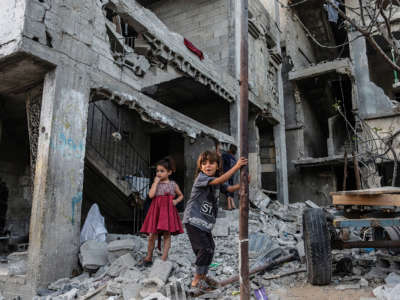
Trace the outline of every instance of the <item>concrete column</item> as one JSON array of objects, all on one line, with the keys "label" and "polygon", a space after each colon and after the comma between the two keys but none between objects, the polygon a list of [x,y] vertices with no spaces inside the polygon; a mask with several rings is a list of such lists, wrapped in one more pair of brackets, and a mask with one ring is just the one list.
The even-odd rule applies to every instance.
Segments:
[{"label": "concrete column", "polygon": [[[283,89],[282,76],[280,75],[278,78],[279,102],[279,106],[281,114],[280,123],[274,126],[273,130],[274,132],[274,139],[276,154],[276,171],[278,200],[285,205],[289,205],[288,186],[287,161],[286,142],[285,122],[284,113],[284,102]],[[282,71],[282,65],[279,66],[278,74],[281,74]]]},{"label": "concrete column", "polygon": [[250,114],[249,117],[249,123],[248,121],[249,127],[248,137],[249,143],[249,173],[251,176],[251,180],[250,185],[257,188],[261,188],[262,186],[261,178],[262,172],[261,168],[260,149],[260,140],[259,129],[256,125],[257,114]]},{"label": "concrete column", "polygon": [[59,278],[70,276],[73,270],[77,265],[78,253],[80,243],[79,237],[80,229],[80,211],[81,205],[87,121],[89,94],[89,80],[86,74],[68,67],[61,66],[46,74],[44,82],[39,132],[37,160],[36,164],[30,233],[28,276],[34,288],[43,286]]},{"label": "concrete column", "polygon": [[[382,89],[373,83],[370,79],[370,73],[367,54],[367,46],[365,37],[359,37],[350,43],[350,56],[353,61],[355,82],[358,96],[355,102],[353,100],[353,109],[357,109],[362,117],[372,114],[387,112],[392,112],[392,104]],[[357,32],[349,32],[348,37],[350,41],[360,34]]]}]

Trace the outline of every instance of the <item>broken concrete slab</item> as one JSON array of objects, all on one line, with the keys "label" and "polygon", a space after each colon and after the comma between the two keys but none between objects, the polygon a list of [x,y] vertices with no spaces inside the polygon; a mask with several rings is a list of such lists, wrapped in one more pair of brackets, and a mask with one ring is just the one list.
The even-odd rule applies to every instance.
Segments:
[{"label": "broken concrete slab", "polygon": [[124,299],[125,300],[133,300],[138,299],[141,286],[141,285],[137,283],[133,284],[132,283],[128,284],[124,284],[122,287],[122,295]]},{"label": "broken concrete slab", "polygon": [[393,286],[399,284],[400,284],[400,275],[397,274],[393,272],[389,274],[385,279],[386,280],[384,280],[387,285]]},{"label": "broken concrete slab", "polygon": [[171,299],[166,297],[160,293],[154,293],[150,295],[149,295],[142,300],[169,300]]},{"label": "broken concrete slab", "polygon": [[271,201],[270,197],[264,193],[261,189],[254,187],[250,187],[249,192],[249,201],[250,201],[261,210],[266,210]]},{"label": "broken concrete slab", "polygon": [[143,277],[144,276],[142,272],[135,268],[132,268],[122,271],[120,274],[116,279],[117,282],[128,283],[139,282]]},{"label": "broken concrete slab", "polygon": [[347,57],[343,59],[338,59],[333,61],[323,62],[319,64],[308,67],[301,70],[294,70],[289,73],[289,80],[297,81],[309,78],[320,76],[327,73],[334,72],[351,76],[353,75],[353,65]]},{"label": "broken concrete slab", "polygon": [[106,295],[112,296],[115,295],[120,295],[122,292],[123,287],[121,283],[116,282],[112,281],[111,281],[107,283],[106,291]]},{"label": "broken concrete slab", "polygon": [[81,263],[84,269],[91,270],[96,270],[108,263],[107,254],[107,244],[104,242],[93,240],[87,240],[80,248],[80,255],[79,255]]},{"label": "broken concrete slab", "polygon": [[142,242],[141,241],[139,242],[133,239],[125,239],[123,240],[115,240],[109,243],[107,247],[108,251],[108,260],[111,264],[112,263],[118,258],[128,253],[133,253],[140,250],[142,246]]},{"label": "broken concrete slab", "polygon": [[115,277],[119,276],[121,272],[132,267],[136,264],[136,262],[132,256],[132,255],[128,253],[120,257],[112,263],[110,267],[107,271],[107,274],[111,276],[111,277]]},{"label": "broken concrete slab", "polygon": [[274,246],[273,242],[267,234],[261,232],[257,232],[255,233],[251,233],[249,237],[249,257],[252,258],[256,258],[268,251]]},{"label": "broken concrete slab", "polygon": [[160,260],[159,259],[154,262],[152,267],[151,268],[148,278],[151,279],[157,278],[158,279],[165,284],[167,281],[173,268],[173,266],[172,262]]}]

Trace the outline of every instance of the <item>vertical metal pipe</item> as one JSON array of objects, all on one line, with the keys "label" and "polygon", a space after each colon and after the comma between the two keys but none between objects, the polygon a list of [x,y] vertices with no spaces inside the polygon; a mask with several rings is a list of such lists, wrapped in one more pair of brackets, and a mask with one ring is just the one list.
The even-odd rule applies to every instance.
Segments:
[{"label": "vertical metal pipe", "polygon": [[[248,158],[248,0],[241,0],[241,25],[240,70],[240,152],[240,156],[243,157]],[[249,212],[248,193],[249,188],[248,183],[248,168],[247,166],[240,169],[240,209],[239,232],[239,244],[240,264],[239,268],[240,274],[240,300],[250,300],[248,253],[248,216]]]}]

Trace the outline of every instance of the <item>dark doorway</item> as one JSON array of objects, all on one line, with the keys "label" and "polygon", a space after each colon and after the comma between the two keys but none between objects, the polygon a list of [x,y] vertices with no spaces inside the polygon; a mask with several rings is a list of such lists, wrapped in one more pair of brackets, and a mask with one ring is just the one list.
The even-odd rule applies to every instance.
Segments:
[{"label": "dark doorway", "polygon": [[[171,156],[175,160],[176,166],[176,172],[169,178],[176,182],[180,188],[183,194],[184,192],[184,176],[185,172],[184,165],[184,139],[181,134],[171,131],[167,131],[163,132],[155,133],[151,135],[150,148],[151,146],[150,155],[150,163],[153,168],[153,172],[155,175],[155,165],[158,161],[167,156]],[[183,211],[184,207],[184,200],[177,205],[178,211]]]}]

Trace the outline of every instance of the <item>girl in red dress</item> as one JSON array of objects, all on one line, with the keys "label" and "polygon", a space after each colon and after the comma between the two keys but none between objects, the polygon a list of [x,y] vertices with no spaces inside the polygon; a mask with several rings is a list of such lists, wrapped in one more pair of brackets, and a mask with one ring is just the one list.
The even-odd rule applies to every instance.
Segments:
[{"label": "girl in red dress", "polygon": [[160,234],[164,239],[164,246],[162,260],[167,260],[169,251],[171,244],[171,234],[174,235],[183,233],[183,227],[177,210],[175,206],[181,201],[183,200],[183,195],[178,185],[168,177],[175,171],[174,161],[168,157],[163,159],[156,164],[156,176],[149,192],[149,196],[152,200],[152,202],[141,229],[140,232],[149,234],[147,256],[143,259],[143,264],[147,266],[152,264],[152,259],[155,242]]}]

